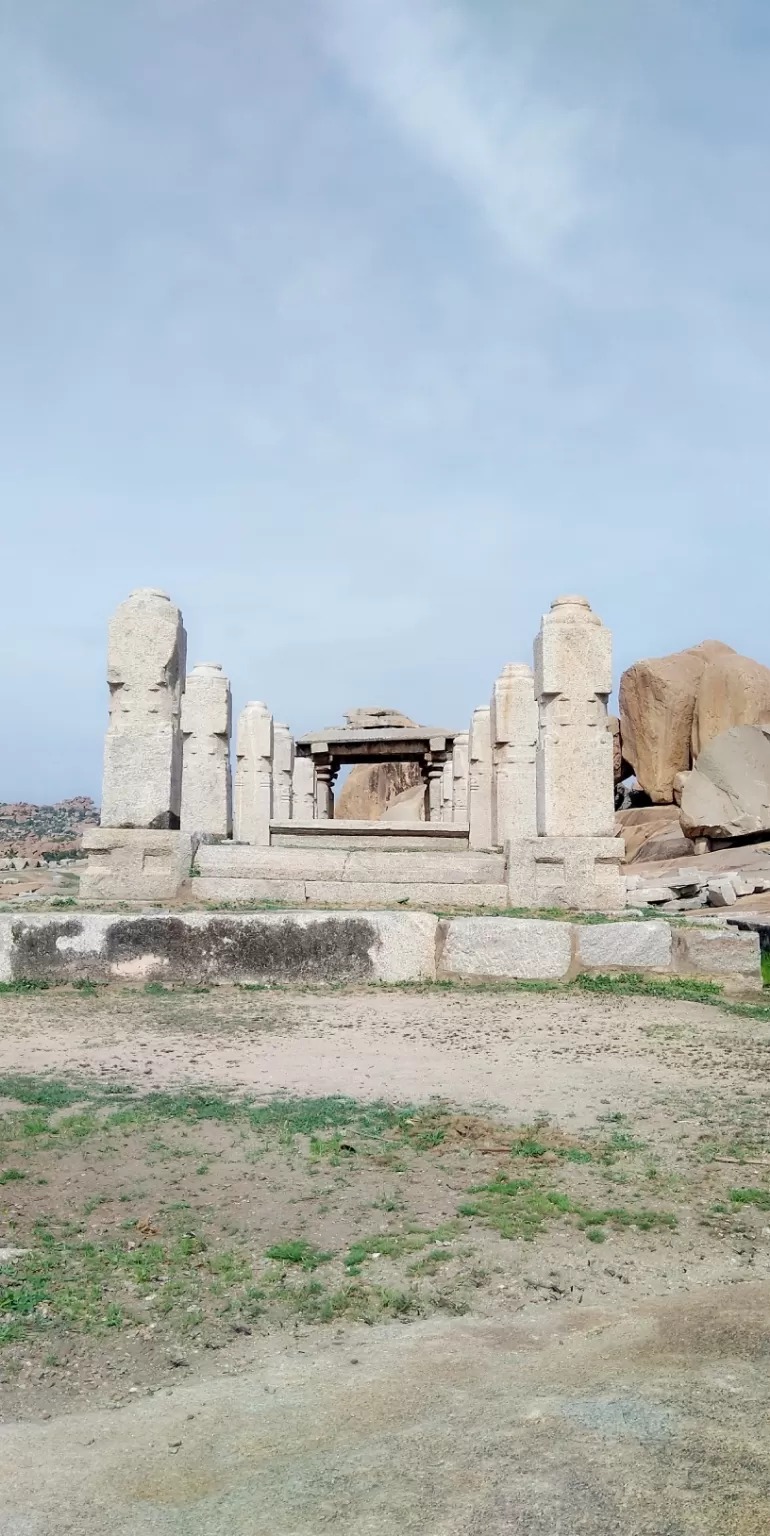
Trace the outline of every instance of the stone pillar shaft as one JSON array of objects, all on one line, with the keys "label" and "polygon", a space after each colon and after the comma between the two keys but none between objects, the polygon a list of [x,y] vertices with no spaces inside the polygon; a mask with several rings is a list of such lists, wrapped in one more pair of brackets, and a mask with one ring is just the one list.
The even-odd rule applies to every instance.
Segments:
[{"label": "stone pillar shaft", "polygon": [[110,690],[110,719],[105,741],[101,821],[104,827],[171,829],[180,827],[182,768],[182,745],[180,711],[186,661],[186,638],[180,611],[161,590],[149,588],[135,591],[120,605],[110,621],[108,647],[108,682]]},{"label": "stone pillar shaft", "polygon": [[294,739],[287,725],[275,722],[273,736],[273,819],[279,821],[288,821],[292,815],[293,776],[295,756]]},{"label": "stone pillar shaft", "polygon": [[537,755],[537,831],[540,836],[571,836],[598,837],[614,835],[614,789],[612,737],[608,729],[607,704],[612,687],[612,638],[584,597],[557,598],[542,621],[540,632],[535,642],[535,688],[540,710]]},{"label": "stone pillar shaft", "polygon": [[270,824],[273,814],[272,760],[273,752],[273,718],[263,702],[252,702],[246,705],[239,718],[237,730],[234,823],[234,836],[237,841],[269,847],[270,837]]},{"label": "stone pillar shaft", "polygon": [[292,818],[301,821],[309,821],[315,819],[316,804],[315,771],[312,758],[296,756],[294,761],[292,805]]},{"label": "stone pillar shaft", "polygon": [[537,834],[536,794],[536,750],[538,734],[538,710],[535,698],[533,672],[527,665],[509,663],[495,683],[491,705],[491,731],[494,760],[493,843],[502,848],[511,838],[527,838]]},{"label": "stone pillar shaft", "polygon": [[232,833],[232,789],[230,759],[230,742],[232,719],[230,686],[220,664],[201,663],[195,666],[187,678],[181,713],[183,744],[183,768],[181,830],[229,837]]},{"label": "stone pillar shaft", "polygon": [[493,848],[492,823],[492,767],[490,713],[489,705],[474,709],[469,738],[469,802],[470,848]]},{"label": "stone pillar shaft", "polygon": [[469,732],[457,733],[454,739],[452,759],[453,785],[453,820],[460,824],[468,824]]}]

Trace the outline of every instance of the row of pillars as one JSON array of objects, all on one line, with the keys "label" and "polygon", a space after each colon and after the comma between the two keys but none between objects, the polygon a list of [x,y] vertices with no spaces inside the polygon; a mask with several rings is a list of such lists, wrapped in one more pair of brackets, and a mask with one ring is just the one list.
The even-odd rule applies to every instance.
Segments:
[{"label": "row of pillars", "polygon": [[[119,606],[110,623],[108,654],[110,718],[105,747],[101,825],[117,827],[175,827],[253,843],[268,843],[270,820],[331,818],[336,767],[332,759],[297,757],[289,726],[276,722],[263,702],[247,703],[238,720],[234,793],[230,765],[232,707],[229,681],[218,664],[200,663],[186,677],[186,638],[180,610],[159,589],[140,589]],[[472,848],[504,847],[510,839],[550,836],[612,836],[614,825],[612,741],[608,728],[607,703],[612,684],[612,637],[583,597],[558,598],[543,619],[534,648],[534,667],[509,663],[495,683],[490,705],[475,710],[469,732],[456,735],[451,754],[430,754],[427,763],[429,820],[469,823]]]}]

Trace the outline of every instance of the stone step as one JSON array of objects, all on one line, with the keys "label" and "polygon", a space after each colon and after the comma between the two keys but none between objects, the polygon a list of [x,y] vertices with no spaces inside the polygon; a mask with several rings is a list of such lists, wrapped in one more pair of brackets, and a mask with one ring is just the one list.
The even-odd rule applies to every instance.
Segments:
[{"label": "stone step", "polygon": [[383,882],[344,880],[253,878],[203,876],[195,881],[195,897],[200,901],[230,903],[258,901],[288,903],[300,907],[309,904],[366,910],[377,906],[396,905],[439,911],[456,908],[475,910],[482,908],[506,909],[508,888],[501,882]]},{"label": "stone step", "polygon": [[348,883],[425,884],[503,884],[505,879],[505,860],[502,854],[456,850],[450,845],[437,851],[414,848],[407,850],[320,848],[309,846],[300,848],[258,847],[252,845],[219,843],[200,845],[194,865],[202,878],[295,881],[315,881]]},{"label": "stone step", "polygon": [[429,851],[464,851],[469,847],[469,827],[461,824],[353,821],[333,821],[272,822],[270,829],[270,847],[275,848],[342,849],[349,851],[375,849]]}]

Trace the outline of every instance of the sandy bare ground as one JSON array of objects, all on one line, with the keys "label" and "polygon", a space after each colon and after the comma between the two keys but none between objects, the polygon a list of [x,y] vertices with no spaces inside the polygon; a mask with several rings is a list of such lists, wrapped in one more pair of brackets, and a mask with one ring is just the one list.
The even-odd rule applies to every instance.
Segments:
[{"label": "sandy bare ground", "polygon": [[265,1095],[339,1093],[409,1102],[437,1097],[465,1106],[495,1105],[525,1122],[542,1110],[558,1120],[575,1116],[578,1124],[590,1123],[608,1100],[627,1113],[662,1089],[713,1086],[719,1075],[740,1073],[743,1090],[762,1089],[770,1059],[765,1026],[732,1018],[700,1005],[637,998],[605,999],[547,994],[360,992],[246,993],[223,989],[202,995],[180,992],[157,996],[106,990],[94,997],[66,991],[0,999],[0,1074],[36,1071],[83,1074],[159,1087],[198,1082]]},{"label": "sandy bare ground", "polygon": [[[277,1092],[422,1102],[438,1096],[466,1108],[494,1105],[513,1124],[532,1122],[541,1111],[570,1133],[589,1135],[607,1113],[624,1115],[659,1159],[659,1176],[680,1223],[677,1233],[622,1231],[597,1247],[566,1227],[531,1245],[485,1238],[492,1279],[468,1314],[362,1326],[350,1320],[253,1332],[186,1373],[170,1371],[151,1391],[132,1394],[130,1373],[112,1407],[51,1391],[52,1417],[41,1414],[42,1372],[9,1381],[0,1433],[0,1528],[5,1536],[129,1536],[310,1536],[324,1528],[349,1536],[482,1536],[765,1536],[770,1524],[767,1355],[770,1348],[770,1218],[759,1204],[730,1215],[731,1185],[768,1186],[768,1027],[693,1004],[512,994],[218,992],[154,997],[116,990],[91,997],[62,992],[0,999],[0,1074],[45,1073],[142,1087],[193,1084],[243,1090],[267,1098]],[[755,1161],[704,1163],[697,1148],[709,1138],[724,1156]],[[625,1198],[632,1198],[631,1176],[622,1159],[610,1170]],[[22,1183],[0,1189],[0,1210],[25,1192]],[[79,1177],[73,1151],[66,1168],[73,1190]]]}]

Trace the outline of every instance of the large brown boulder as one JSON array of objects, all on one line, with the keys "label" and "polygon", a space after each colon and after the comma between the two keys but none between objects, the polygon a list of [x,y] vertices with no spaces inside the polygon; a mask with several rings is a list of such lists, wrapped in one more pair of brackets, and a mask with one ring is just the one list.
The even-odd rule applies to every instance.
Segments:
[{"label": "large brown boulder", "polygon": [[770,722],[770,668],[748,658],[727,650],[708,659],[699,682],[693,719],[691,744],[693,761],[718,736],[737,725],[757,725]]},{"label": "large brown boulder", "polygon": [[[421,781],[420,765],[413,762],[382,763],[370,765],[358,764],[353,767],[336,800],[334,813],[335,819],[354,820],[380,820],[390,805],[406,791],[417,787]],[[420,819],[416,809],[414,817],[406,819]]]},{"label": "large brown boulder", "polygon": [[730,839],[770,830],[770,727],[738,725],[719,735],[700,753],[694,769],[684,779],[681,790],[680,821],[682,832],[690,838]]},{"label": "large brown boulder", "polygon": [[[404,793],[421,785],[421,768],[413,761],[391,763],[359,764],[354,766],[344,783],[335,802],[335,819],[354,820],[380,820],[388,808]],[[415,722],[400,712],[380,707],[350,709],[345,716],[348,727],[359,730],[414,726]],[[420,819],[416,807],[413,816],[400,819]]]},{"label": "large brown boulder", "polygon": [[665,657],[639,661],[622,674],[619,692],[620,726],[623,758],[631,765],[641,788],[658,804],[673,803],[673,780],[677,773],[688,770],[691,765],[691,741],[698,688],[707,664],[725,654],[734,655],[730,648],[717,641],[705,641],[701,645]]}]

